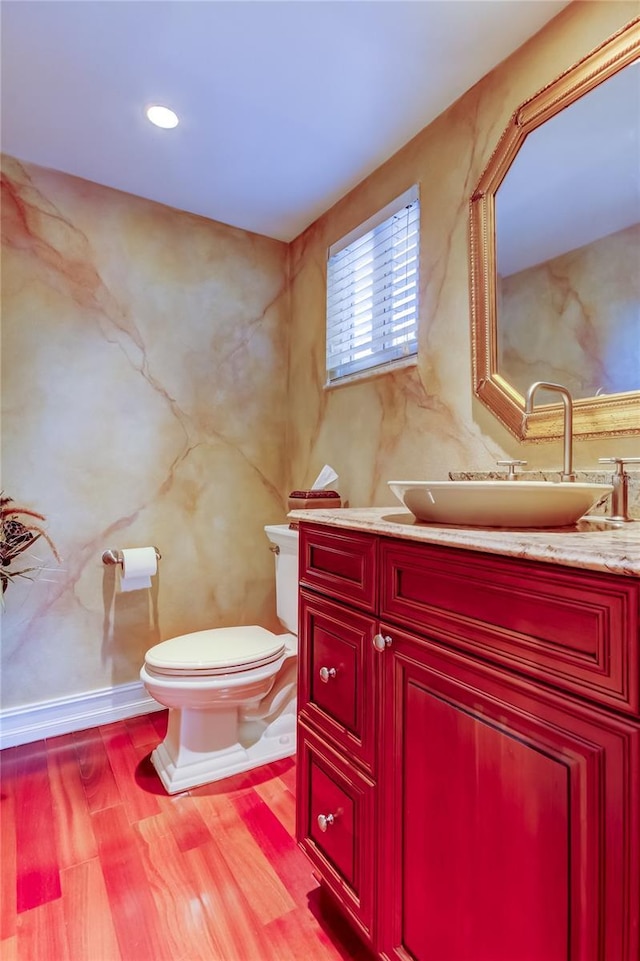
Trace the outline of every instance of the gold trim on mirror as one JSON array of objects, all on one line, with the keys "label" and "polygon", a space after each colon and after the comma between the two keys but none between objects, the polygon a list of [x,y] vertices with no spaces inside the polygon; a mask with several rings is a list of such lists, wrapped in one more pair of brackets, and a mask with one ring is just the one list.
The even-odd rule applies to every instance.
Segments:
[{"label": "gold trim on mirror", "polygon": [[[640,58],[640,19],[639,17],[519,107],[513,115],[485,169],[470,200],[470,263],[473,385],[476,396],[519,439],[540,440],[562,436],[562,405],[554,403],[538,407],[524,420],[524,397],[499,373],[498,364],[496,221],[495,197],[498,189],[528,134],[537,127],[613,75]],[[640,434],[640,390],[574,400],[574,434],[583,436]]]}]

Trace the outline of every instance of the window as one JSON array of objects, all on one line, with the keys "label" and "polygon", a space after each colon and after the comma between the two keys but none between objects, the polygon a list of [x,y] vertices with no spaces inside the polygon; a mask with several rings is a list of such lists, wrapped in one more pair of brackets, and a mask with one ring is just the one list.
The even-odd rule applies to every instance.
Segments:
[{"label": "window", "polygon": [[366,222],[330,248],[327,271],[327,332],[326,361],[328,386],[357,374],[394,366],[417,354],[419,237],[420,215],[418,188],[414,186]]}]

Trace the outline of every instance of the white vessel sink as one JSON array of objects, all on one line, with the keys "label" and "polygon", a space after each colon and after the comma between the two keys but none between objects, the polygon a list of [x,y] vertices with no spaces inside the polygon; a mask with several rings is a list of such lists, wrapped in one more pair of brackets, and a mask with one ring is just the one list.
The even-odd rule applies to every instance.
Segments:
[{"label": "white vessel sink", "polygon": [[497,480],[490,481],[388,481],[389,486],[396,496],[419,521],[467,527],[534,528],[560,527],[573,525],[603,497],[612,491],[612,486],[607,484],[575,483],[560,483],[519,480],[513,481]]}]

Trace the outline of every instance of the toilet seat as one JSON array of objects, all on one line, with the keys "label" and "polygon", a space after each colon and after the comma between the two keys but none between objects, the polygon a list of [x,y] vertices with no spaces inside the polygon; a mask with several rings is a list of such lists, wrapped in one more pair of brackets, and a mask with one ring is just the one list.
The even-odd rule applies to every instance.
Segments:
[{"label": "toilet seat", "polygon": [[235,627],[211,629],[182,635],[159,643],[148,650],[145,656],[145,666],[150,673],[166,676],[186,675],[212,676],[244,672],[267,665],[281,658],[285,652],[285,641],[288,635],[278,636],[259,626],[240,626]]}]

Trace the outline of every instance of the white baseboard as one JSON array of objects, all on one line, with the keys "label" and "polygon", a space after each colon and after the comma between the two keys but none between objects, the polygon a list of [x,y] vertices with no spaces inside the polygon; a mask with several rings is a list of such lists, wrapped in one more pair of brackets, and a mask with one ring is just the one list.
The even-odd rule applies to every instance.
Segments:
[{"label": "white baseboard", "polygon": [[149,696],[140,680],[111,687],[0,711],[0,749],[89,728],[163,709],[161,705]]}]

